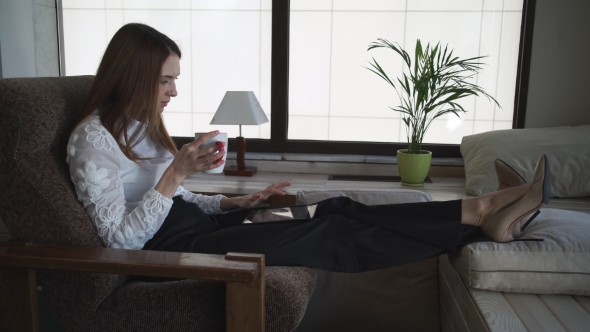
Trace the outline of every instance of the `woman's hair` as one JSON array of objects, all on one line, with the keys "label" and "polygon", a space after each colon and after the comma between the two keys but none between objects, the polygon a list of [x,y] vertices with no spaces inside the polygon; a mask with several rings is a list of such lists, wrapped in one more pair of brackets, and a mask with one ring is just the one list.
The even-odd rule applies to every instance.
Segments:
[{"label": "woman's hair", "polygon": [[[143,160],[132,150],[146,135],[159,145],[165,148],[175,155],[178,151],[163,123],[162,116],[158,110],[159,101],[158,97],[162,66],[169,56],[175,53],[180,59],[181,53],[176,43],[167,36],[144,24],[133,23],[122,26],[115,34],[108,45],[95,76],[91,83],[84,105],[80,122],[99,108],[99,116],[103,125],[113,136],[124,154],[133,161]],[[128,132],[128,128],[134,119],[147,126],[143,132],[140,125],[132,133]]]}]

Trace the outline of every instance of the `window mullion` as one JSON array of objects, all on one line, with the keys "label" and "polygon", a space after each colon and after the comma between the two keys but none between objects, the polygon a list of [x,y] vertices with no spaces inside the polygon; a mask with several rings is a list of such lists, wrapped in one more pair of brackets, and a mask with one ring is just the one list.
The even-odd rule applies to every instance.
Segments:
[{"label": "window mullion", "polygon": [[272,44],[271,53],[272,57],[271,72],[271,142],[286,142],[288,135],[288,100],[289,78],[289,48],[290,0],[272,0]]}]

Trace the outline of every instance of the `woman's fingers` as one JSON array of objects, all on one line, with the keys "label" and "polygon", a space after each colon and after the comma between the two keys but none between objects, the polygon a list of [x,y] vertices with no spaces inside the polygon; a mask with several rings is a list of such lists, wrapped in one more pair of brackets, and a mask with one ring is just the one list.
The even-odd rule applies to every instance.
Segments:
[{"label": "woman's fingers", "polygon": [[242,208],[250,208],[255,206],[267,199],[272,195],[283,195],[287,194],[281,189],[291,185],[291,181],[282,181],[284,182],[275,183],[271,185],[265,189],[261,191],[250,194],[249,195],[241,196],[238,205]]},{"label": "woman's fingers", "polygon": [[291,182],[289,181],[282,181],[284,182],[275,183],[268,187],[266,188],[269,189],[279,189],[279,190],[291,185]]},{"label": "woman's fingers", "polygon": [[218,167],[224,164],[223,158],[226,153],[225,143],[217,141],[213,146],[203,149],[200,148],[206,141],[215,137],[219,134],[219,131],[212,131],[191,142],[189,148],[191,151],[192,156],[191,161],[194,172],[200,172]]},{"label": "woman's fingers", "polygon": [[219,130],[215,130],[207,133],[201,136],[197,139],[190,143],[187,144],[191,145],[195,145],[198,147],[200,147],[203,143],[212,138],[216,137],[220,132]]},{"label": "woman's fingers", "polygon": [[261,200],[267,199],[269,197],[273,195],[286,195],[286,193],[281,189],[284,187],[281,187],[277,188],[269,188],[257,193],[261,196]]},{"label": "woman's fingers", "polygon": [[213,154],[202,155],[195,163],[195,167],[199,168],[198,171],[202,171],[212,169],[220,166],[224,164],[223,156],[227,153],[223,150]]},{"label": "woman's fingers", "polygon": [[268,187],[266,190],[271,192],[271,194],[285,195],[286,193],[282,190],[286,187],[291,185],[291,182],[289,181],[282,181],[284,182],[275,183]]},{"label": "woman's fingers", "polygon": [[261,201],[266,199],[272,195],[286,195],[286,194],[282,189],[285,187],[290,185],[292,183],[289,181],[285,181],[280,183],[276,183],[261,191],[255,194],[258,194],[258,201]]},{"label": "woman's fingers", "polygon": [[175,162],[180,165],[186,170],[187,176],[193,173],[212,169],[220,166],[224,164],[223,158],[226,152],[225,150],[210,154],[206,150],[200,150],[194,146],[190,146],[188,147],[183,147],[179,152],[175,158]]},{"label": "woman's fingers", "polygon": [[212,155],[220,151],[225,151],[225,143],[223,142],[217,141],[214,145],[208,148],[199,150],[199,154],[203,156],[208,155]]}]

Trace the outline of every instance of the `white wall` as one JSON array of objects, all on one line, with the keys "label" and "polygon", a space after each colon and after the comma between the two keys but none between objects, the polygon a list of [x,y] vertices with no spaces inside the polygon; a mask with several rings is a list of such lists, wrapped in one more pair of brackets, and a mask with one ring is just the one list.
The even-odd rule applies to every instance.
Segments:
[{"label": "white wall", "polygon": [[2,69],[0,73],[3,78],[17,77],[59,76],[58,42],[57,37],[55,0],[0,0],[0,53]]},{"label": "white wall", "polygon": [[590,124],[590,82],[588,78],[590,74],[590,20],[586,17],[590,11],[590,1],[570,0],[537,0],[533,41],[526,120],[525,127],[530,128]]},{"label": "white wall", "polygon": [[2,73],[4,78],[15,77],[36,77],[34,37],[33,12],[31,0],[0,0],[0,40],[2,44],[1,52],[2,60]]}]

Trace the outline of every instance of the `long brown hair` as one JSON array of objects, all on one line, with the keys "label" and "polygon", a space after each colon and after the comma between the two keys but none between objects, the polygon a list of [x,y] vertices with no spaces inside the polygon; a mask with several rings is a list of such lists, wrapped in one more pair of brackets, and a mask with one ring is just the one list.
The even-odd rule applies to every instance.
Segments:
[{"label": "long brown hair", "polygon": [[[182,53],[175,42],[165,35],[146,25],[137,23],[131,23],[123,26],[115,34],[108,45],[88,92],[84,105],[81,121],[99,109],[99,116],[103,125],[113,136],[126,157],[134,161],[143,160],[133,150],[134,146],[147,136],[151,138],[155,143],[165,148],[175,155],[178,151],[173,141],[165,128],[161,114],[157,111],[159,84],[163,64],[171,54],[175,54],[180,58]],[[128,128],[134,119],[147,126],[143,132],[140,127],[129,134]]]}]

